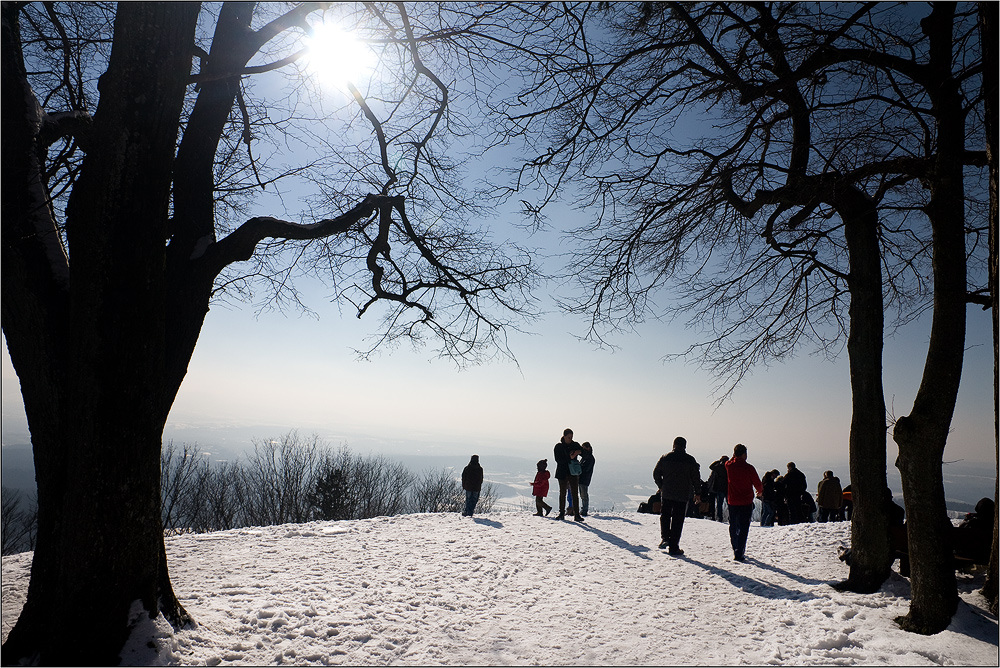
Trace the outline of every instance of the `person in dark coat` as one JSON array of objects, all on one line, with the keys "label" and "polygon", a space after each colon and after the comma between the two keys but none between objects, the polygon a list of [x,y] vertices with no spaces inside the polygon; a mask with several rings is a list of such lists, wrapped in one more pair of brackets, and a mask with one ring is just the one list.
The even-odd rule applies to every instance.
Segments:
[{"label": "person in dark coat", "polygon": [[793,524],[804,522],[803,503],[803,496],[806,492],[808,487],[805,475],[797,468],[794,462],[787,463],[787,473],[783,476],[785,485],[785,491],[789,514],[789,523]]},{"label": "person in dark coat", "polygon": [[724,455],[710,465],[711,472],[708,482],[711,494],[710,498],[711,502],[710,514],[713,519],[720,522],[724,521],[724,506],[728,491],[728,484],[725,464],[729,460],[728,456]]},{"label": "person in dark coat", "polygon": [[[574,441],[572,429],[566,428],[562,438],[554,447],[554,457],[556,464],[555,477],[559,484],[559,506],[560,512],[557,519],[561,520],[565,519],[567,494],[569,489],[569,462],[571,458],[571,450],[580,450],[580,444]],[[570,504],[576,508],[575,498]]]},{"label": "person in dark coat", "polygon": [[819,522],[835,521],[839,518],[843,500],[843,491],[841,487],[839,478],[835,477],[832,470],[824,471],[824,476],[818,485],[816,500],[819,511]]},{"label": "person in dark coat", "polygon": [[462,486],[466,494],[466,502],[463,516],[472,516],[479,498],[484,478],[484,471],[480,464],[478,455],[472,455],[470,462],[463,470],[462,477]]},{"label": "person in dark coat", "polygon": [[668,548],[668,554],[683,556],[684,552],[679,546],[687,505],[693,491],[701,488],[700,467],[696,460],[686,452],[686,439],[680,436],[674,439],[672,451],[662,456],[654,468],[653,477],[661,495],[661,505],[660,524],[662,541],[658,549]]},{"label": "person in dark coat", "polygon": [[580,512],[581,516],[587,517],[589,509],[589,488],[592,479],[595,463],[592,445],[588,442],[581,443],[582,451],[580,459],[582,470],[578,483],[581,505]]},{"label": "person in dark coat", "polygon": [[776,486],[775,479],[779,473],[776,470],[766,471],[762,479],[762,484],[763,490],[761,495],[762,505],[761,511],[760,526],[774,526],[776,502]]},{"label": "person in dark coat", "polygon": [[746,461],[748,452],[745,445],[737,444],[734,448],[734,455],[726,464],[728,479],[728,499],[731,544],[733,549],[735,561],[745,562],[745,550],[754,507],[754,497],[763,493],[763,487],[755,468]]},{"label": "person in dark coat", "polygon": [[993,535],[995,508],[995,503],[990,497],[984,497],[975,505],[975,512],[968,514],[954,531],[955,555],[961,557],[969,559],[976,564],[987,564],[990,557],[990,550],[993,543]]}]

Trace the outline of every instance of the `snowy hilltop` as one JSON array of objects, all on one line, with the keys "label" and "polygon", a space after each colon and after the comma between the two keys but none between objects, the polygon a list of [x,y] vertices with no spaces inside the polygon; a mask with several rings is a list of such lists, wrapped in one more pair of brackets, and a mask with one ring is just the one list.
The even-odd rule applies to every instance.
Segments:
[{"label": "snowy hilltop", "polygon": [[[837,547],[850,541],[847,522],[751,528],[746,563],[733,562],[726,525],[708,520],[687,520],[681,544],[687,554],[676,558],[659,549],[658,516],[633,513],[595,514],[580,524],[522,513],[502,512],[468,518],[453,514],[416,514],[356,521],[318,522],[168,537],[166,544],[175,591],[199,625],[172,635],[164,624],[154,624],[161,641],[157,652],[139,643],[123,657],[126,664],[227,665],[431,665],[998,665],[998,626],[981,599],[982,573],[958,575],[962,601],[949,629],[929,638],[900,631],[892,620],[908,611],[909,582],[895,572],[876,595],[838,593],[828,585],[847,577],[847,567],[837,559]],[[4,640],[19,612],[26,592],[31,553],[3,557],[2,619]]]}]

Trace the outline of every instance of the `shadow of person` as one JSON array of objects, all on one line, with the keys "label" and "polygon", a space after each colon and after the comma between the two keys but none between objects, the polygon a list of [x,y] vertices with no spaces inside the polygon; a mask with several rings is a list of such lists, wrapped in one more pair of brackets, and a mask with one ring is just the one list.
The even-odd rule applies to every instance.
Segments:
[{"label": "shadow of person", "polygon": [[499,529],[503,529],[503,525],[501,522],[484,518],[477,517],[473,517],[473,520],[475,523],[484,525]]},{"label": "shadow of person", "polygon": [[[774,583],[754,578],[742,572],[738,573],[716,566],[709,565],[684,555],[677,558],[704,569],[708,573],[719,577],[729,582],[736,588],[759,597],[773,600],[782,599],[805,601],[819,598],[812,593],[794,589],[790,589]],[[748,565],[752,567],[754,563],[749,559],[741,569],[742,570]],[[818,585],[826,581],[817,581]]]},{"label": "shadow of person", "polygon": [[642,545],[635,545],[616,535],[609,532],[598,529],[592,525],[581,523],[575,523],[575,525],[591,533],[615,546],[629,551],[643,559],[652,560],[647,554],[651,549]]}]

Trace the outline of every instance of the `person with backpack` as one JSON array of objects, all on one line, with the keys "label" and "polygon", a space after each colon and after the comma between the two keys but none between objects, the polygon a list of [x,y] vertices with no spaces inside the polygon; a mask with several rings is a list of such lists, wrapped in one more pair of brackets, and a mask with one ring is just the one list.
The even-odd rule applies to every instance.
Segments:
[{"label": "person with backpack", "polygon": [[557,519],[561,520],[565,519],[567,495],[569,488],[569,471],[570,449],[576,450],[580,448],[579,444],[573,440],[573,429],[566,428],[560,442],[555,445],[553,450],[556,467],[554,476],[559,483],[559,508],[560,512]]},{"label": "person with backpack", "polygon": [[763,493],[763,487],[755,468],[746,461],[748,452],[745,445],[737,444],[734,448],[733,458],[726,463],[728,486],[728,499],[731,544],[734,554],[734,561],[745,562],[745,550],[754,507],[755,491],[758,496]]},{"label": "person with backpack", "polygon": [[465,491],[466,497],[466,504],[462,514],[464,516],[473,516],[475,508],[480,495],[484,477],[484,470],[480,464],[478,455],[472,455],[470,462],[463,470],[462,477],[462,486]]},{"label": "person with backpack", "polygon": [[679,436],[674,439],[672,451],[662,456],[654,468],[653,479],[660,491],[661,499],[660,527],[662,540],[658,549],[667,548],[669,554],[679,556],[685,554],[679,545],[688,503],[694,491],[701,487],[700,467],[695,458],[686,452],[686,439]]},{"label": "person with backpack", "polygon": [[551,475],[547,468],[547,460],[542,458],[537,464],[537,470],[536,475],[532,483],[532,493],[536,500],[536,507],[537,511],[534,515],[543,516],[543,508],[546,517],[553,508],[544,501],[549,489],[549,480]]}]

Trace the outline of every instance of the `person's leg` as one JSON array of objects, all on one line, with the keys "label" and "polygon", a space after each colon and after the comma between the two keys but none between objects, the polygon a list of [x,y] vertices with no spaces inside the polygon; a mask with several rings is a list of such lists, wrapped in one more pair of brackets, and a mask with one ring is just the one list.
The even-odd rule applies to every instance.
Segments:
[{"label": "person's leg", "polygon": [[565,476],[557,479],[559,483],[559,514],[558,519],[562,519],[565,517],[567,492],[568,486],[568,480]]},{"label": "person's leg", "polygon": [[668,524],[668,529],[665,540],[671,553],[684,553],[680,550],[679,543],[681,536],[688,503],[681,501],[663,501],[663,508],[669,519]]},{"label": "person's leg", "polygon": [[463,516],[470,516],[472,513],[472,494],[474,493],[469,490],[465,490],[465,507],[463,511]]},{"label": "person's leg", "polygon": [[725,520],[724,510],[727,505],[726,500],[726,493],[717,493],[717,521],[724,522]]},{"label": "person's leg", "polygon": [[543,500],[541,496],[536,496],[536,515],[541,516],[543,515]]},{"label": "person's leg", "polygon": [[569,487],[572,500],[571,504],[575,520],[580,521],[582,520],[580,513],[581,508],[578,485],[579,476],[571,476],[569,478]]},{"label": "person's leg", "polygon": [[670,534],[671,512],[668,502],[661,500],[660,522],[661,540],[660,549],[668,547],[670,543]]},{"label": "person's leg", "polygon": [[747,506],[729,506],[729,514],[731,543],[734,553],[734,558],[739,561],[743,561],[753,510],[753,505]]},{"label": "person's leg", "polygon": [[580,506],[581,504],[580,514],[584,517],[588,515],[589,509],[589,485],[585,485],[579,484],[578,486],[580,497]]}]

